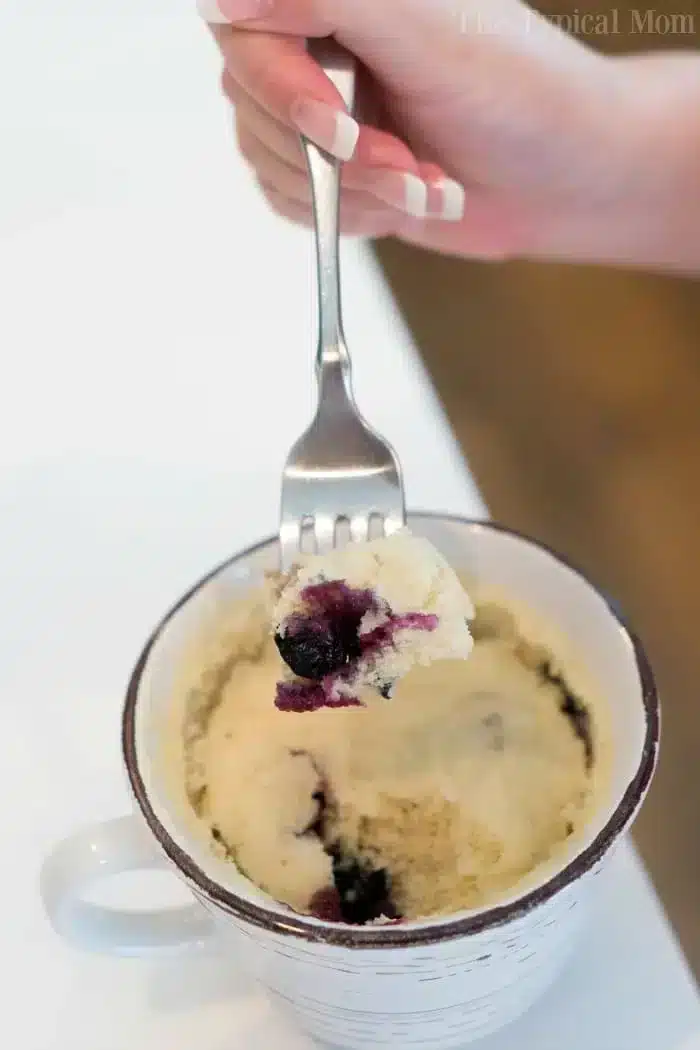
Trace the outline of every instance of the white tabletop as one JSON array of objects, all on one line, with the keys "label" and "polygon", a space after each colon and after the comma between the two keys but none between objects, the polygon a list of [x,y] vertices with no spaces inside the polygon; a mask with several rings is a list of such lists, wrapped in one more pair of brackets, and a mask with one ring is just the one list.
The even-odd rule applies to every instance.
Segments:
[{"label": "white tabletop", "polygon": [[[0,197],[0,356],[3,366],[0,406],[0,692],[4,718],[0,749],[0,788],[6,799],[3,826],[3,1027],[15,1050],[278,1050],[311,1050],[306,1039],[280,1025],[262,995],[231,976],[215,956],[159,963],[86,958],[56,940],[41,914],[35,883],[41,858],[51,843],[78,825],[120,813],[129,803],[119,764],[118,723],[123,687],[140,642],[155,619],[189,582],[223,556],[275,528],[278,474],[284,451],[308,419],[314,398],[310,378],[313,320],[310,238],[269,217],[230,148],[226,110],[217,97],[215,55],[184,0],[121,0],[112,14],[88,1],[5,0],[0,13],[0,98]],[[700,1030],[700,1001],[690,974],[632,849],[625,845],[612,864],[597,919],[564,978],[526,1020],[481,1046],[490,1050],[672,1050]],[[357,244],[345,246],[344,286],[358,397],[365,412],[401,453],[411,505],[482,516],[484,508],[396,308],[365,250]],[[180,892],[160,884],[129,888],[136,896]]]}]

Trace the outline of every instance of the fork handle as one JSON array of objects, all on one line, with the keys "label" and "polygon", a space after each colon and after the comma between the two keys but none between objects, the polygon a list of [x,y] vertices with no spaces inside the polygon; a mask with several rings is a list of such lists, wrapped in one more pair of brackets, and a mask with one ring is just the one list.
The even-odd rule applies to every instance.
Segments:
[{"label": "fork handle", "polygon": [[[319,342],[316,366],[320,379],[325,365],[339,366],[349,381],[350,362],[343,333],[339,276],[339,204],[341,163],[302,136],[302,144],[306,157],[310,177],[315,225],[318,282]],[[308,51],[316,59],[343,99],[348,111],[352,116],[355,99],[356,63],[354,57],[330,38],[309,40]]]}]

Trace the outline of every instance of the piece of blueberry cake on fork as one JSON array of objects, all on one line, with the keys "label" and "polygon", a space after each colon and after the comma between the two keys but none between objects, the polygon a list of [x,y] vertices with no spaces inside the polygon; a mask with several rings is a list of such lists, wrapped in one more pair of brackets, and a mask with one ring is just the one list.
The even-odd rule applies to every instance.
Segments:
[{"label": "piece of blueberry cake on fork", "polygon": [[468,625],[475,610],[458,577],[443,556],[427,541],[403,529],[390,536],[364,543],[350,544],[324,555],[305,556],[281,582],[273,614],[275,642],[289,673],[277,686],[276,705],[281,710],[301,712],[327,707],[359,706],[372,693],[389,698],[396,682],[414,666],[429,664],[441,659],[468,658],[473,645]]}]

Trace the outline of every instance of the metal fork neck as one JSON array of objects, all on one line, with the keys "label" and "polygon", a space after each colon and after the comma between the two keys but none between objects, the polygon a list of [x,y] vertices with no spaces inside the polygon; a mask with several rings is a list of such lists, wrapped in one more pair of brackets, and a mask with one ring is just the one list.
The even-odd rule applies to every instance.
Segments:
[{"label": "metal fork neck", "polygon": [[309,144],[306,148],[308,165],[310,173],[315,221],[315,234],[317,265],[319,342],[316,365],[318,372],[326,365],[340,364],[344,370],[351,368],[344,337],[340,293],[339,268],[339,212],[340,164]]},{"label": "metal fork neck", "polygon": [[[332,378],[342,378],[343,385],[350,394],[350,360],[344,337],[341,307],[339,269],[339,215],[341,164],[303,137],[302,144],[306,157],[310,179],[315,225],[318,285],[319,341],[316,363],[317,378],[321,389]],[[354,58],[331,39],[309,41],[308,50],[316,59],[341,96],[349,113],[353,112],[355,99],[356,65]]]}]

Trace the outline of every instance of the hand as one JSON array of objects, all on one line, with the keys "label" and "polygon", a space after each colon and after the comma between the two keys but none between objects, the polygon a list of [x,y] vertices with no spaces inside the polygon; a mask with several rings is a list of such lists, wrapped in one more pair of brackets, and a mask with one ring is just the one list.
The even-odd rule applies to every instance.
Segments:
[{"label": "hand", "polygon": [[[239,146],[274,210],[297,222],[311,223],[310,191],[298,138],[299,131],[344,160],[341,216],[342,232],[370,236],[393,234],[428,248],[485,258],[518,256],[628,261],[636,223],[652,204],[654,187],[641,173],[644,140],[629,63],[600,55],[565,34],[518,0],[461,0],[463,4],[421,0],[200,0],[200,8],[213,26],[225,62],[224,90],[235,106]],[[333,35],[360,58],[366,71],[359,104],[359,125],[345,112],[335,89],[305,51],[304,37]]]}]

